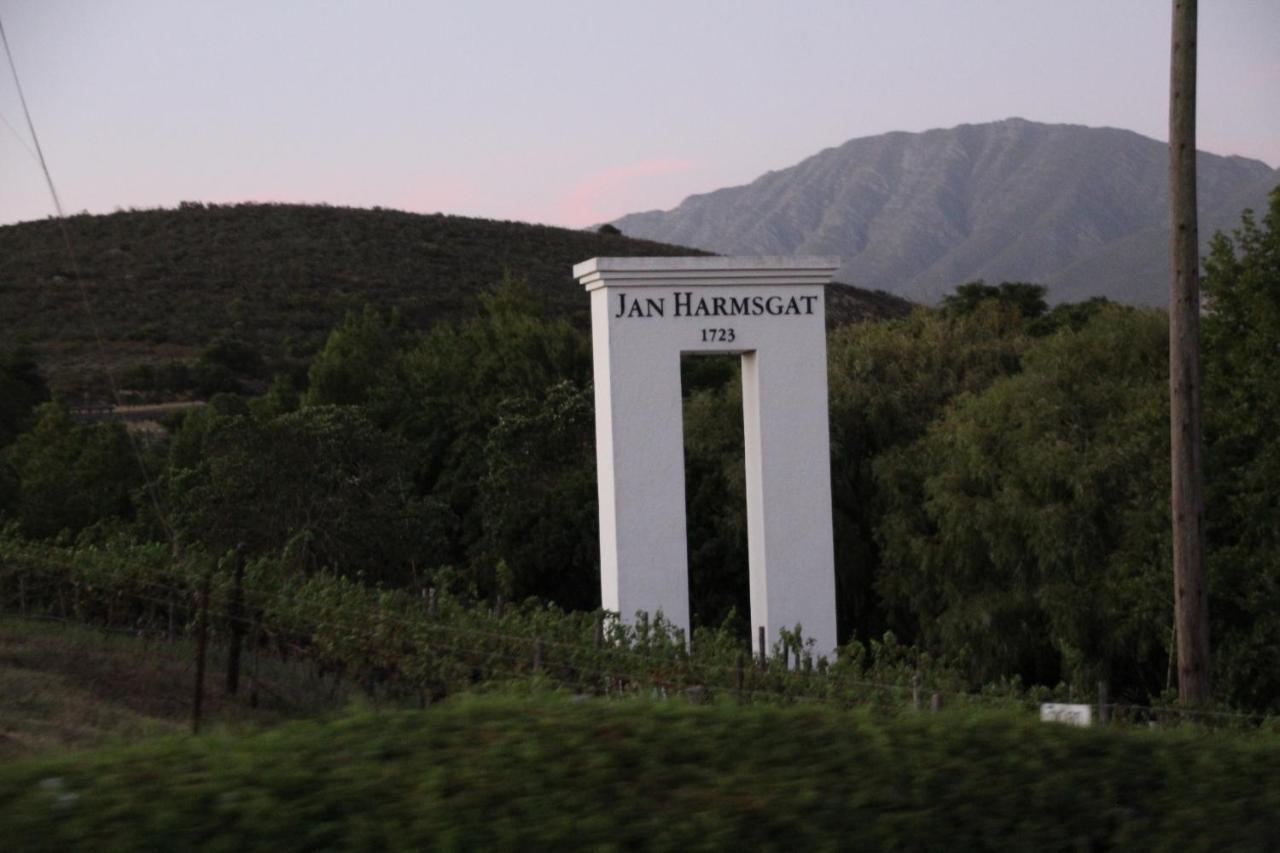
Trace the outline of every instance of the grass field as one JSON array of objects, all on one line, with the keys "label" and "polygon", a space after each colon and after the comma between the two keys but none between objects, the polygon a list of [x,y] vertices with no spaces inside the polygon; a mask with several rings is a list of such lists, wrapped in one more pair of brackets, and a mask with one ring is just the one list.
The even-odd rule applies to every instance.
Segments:
[{"label": "grass field", "polygon": [[[0,617],[0,761],[101,745],[133,742],[157,736],[190,732],[195,678],[195,647],[193,641],[141,637],[49,620]],[[316,680],[305,665],[263,660],[260,672],[251,673],[252,659],[246,660],[244,688],[233,698],[223,690],[225,651],[215,647],[209,655],[203,716],[208,725],[238,728],[261,726],[340,707],[351,699],[349,689]]]},{"label": "grass field", "polygon": [[[0,621],[0,758],[7,759],[46,752],[59,747],[87,747],[115,740],[130,740],[180,731],[183,699],[175,694],[183,663],[157,649],[147,656],[138,656],[138,642],[53,623],[5,618]],[[189,715],[190,689],[185,699]]]}]

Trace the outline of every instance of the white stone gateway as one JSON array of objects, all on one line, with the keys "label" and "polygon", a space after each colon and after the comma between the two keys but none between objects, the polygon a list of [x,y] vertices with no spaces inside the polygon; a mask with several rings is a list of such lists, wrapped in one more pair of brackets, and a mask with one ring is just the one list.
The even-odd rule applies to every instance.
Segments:
[{"label": "white stone gateway", "polygon": [[662,616],[689,635],[689,610],[681,381],[681,354],[737,353],[742,359],[746,490],[752,644],[763,627],[769,648],[782,631],[800,625],[818,654],[831,655],[837,644],[829,446],[824,288],[840,264],[837,258],[680,257],[676,258],[595,258],[576,265],[572,272],[591,295],[601,556],[602,605],[628,621],[641,611]]}]

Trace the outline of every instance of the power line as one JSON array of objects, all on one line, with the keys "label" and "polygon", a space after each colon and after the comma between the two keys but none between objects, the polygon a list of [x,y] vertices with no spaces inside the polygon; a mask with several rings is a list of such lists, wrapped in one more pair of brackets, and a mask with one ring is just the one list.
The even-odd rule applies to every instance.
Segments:
[{"label": "power line", "polygon": [[18,131],[3,114],[0,114],[0,120],[10,131],[13,135],[16,141],[30,154],[32,158],[38,161],[38,156],[35,151],[27,142]]},{"label": "power line", "polygon": [[[53,201],[63,241],[86,315],[89,321],[99,354],[99,358],[112,400],[116,408],[122,404],[113,368],[110,362],[95,313],[81,274],[63,209],[34,124],[2,21],[0,19],[0,41],[3,45],[37,158]],[[158,519],[175,551],[177,547],[176,536],[161,505],[155,483],[148,470],[135,436],[126,428],[126,436],[144,480],[148,494]]]},{"label": "power line", "polygon": [[2,21],[0,19],[0,40],[3,44],[22,108],[35,149],[35,153],[42,169],[47,185],[52,197],[69,251],[70,244],[65,225],[62,206],[45,159],[28,106],[16,67],[12,51],[9,45]]}]

